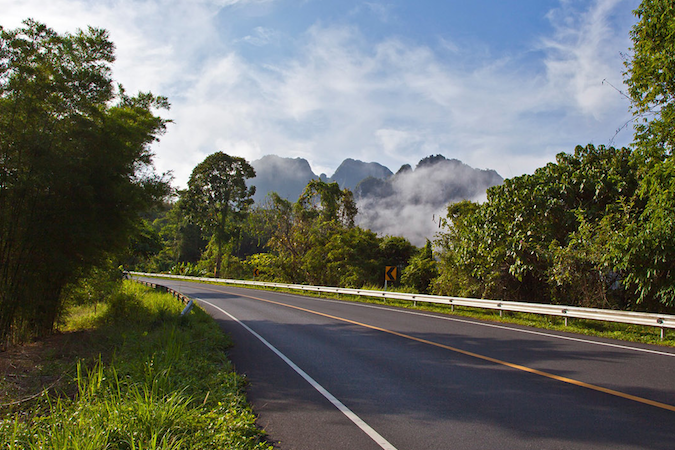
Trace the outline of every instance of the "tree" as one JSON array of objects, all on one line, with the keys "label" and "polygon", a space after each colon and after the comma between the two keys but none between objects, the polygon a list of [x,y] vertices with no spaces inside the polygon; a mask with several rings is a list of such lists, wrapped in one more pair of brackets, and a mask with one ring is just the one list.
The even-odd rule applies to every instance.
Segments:
[{"label": "tree", "polygon": [[110,65],[114,60],[114,47],[104,30],[92,28],[73,34],[59,35],[45,25],[28,20],[21,29],[11,30],[0,29],[0,341],[0,345],[13,335],[41,335],[50,331],[63,309],[62,293],[66,285],[75,281],[92,267],[107,260],[112,252],[125,249],[139,219],[139,212],[168,192],[168,180],[153,173],[150,145],[164,132],[166,121],[152,112],[158,108],[168,108],[168,100],[143,92],[131,98],[113,84]]},{"label": "tree", "polygon": [[638,20],[631,32],[633,43],[633,58],[627,62],[626,82],[632,102],[633,112],[638,119],[635,136],[637,147],[647,163],[660,161],[672,152],[675,145],[675,73],[675,7],[670,0],[644,0],[634,12]]},{"label": "tree", "polygon": [[[604,257],[579,263],[578,257],[603,254],[585,244],[596,240],[587,233],[609,234],[612,225],[604,218],[620,216],[623,206],[633,198],[638,185],[630,149],[588,145],[578,146],[573,154],[558,154],[555,161],[531,174],[505,180],[504,184],[488,189],[488,200],[481,205],[465,202],[450,206],[445,224],[448,230],[441,234],[437,244],[441,248],[442,278],[446,285],[434,283],[439,291],[459,295],[474,295],[526,301],[546,302],[563,300],[572,303],[601,306],[605,304],[612,277],[605,274],[612,263]],[[590,266],[597,272],[592,278],[603,282],[599,288],[574,291],[580,295],[593,294],[594,298],[581,298],[559,288],[564,284],[568,286],[587,282],[586,273]],[[584,223],[583,237],[578,231]],[[449,277],[442,273],[450,271],[454,277]],[[597,241],[605,243],[607,239]]]},{"label": "tree", "polygon": [[359,288],[367,284],[377,284],[381,282],[383,268],[380,261],[379,244],[377,236],[374,232],[358,227],[333,228],[326,234],[316,232],[312,233],[310,250],[304,255],[302,269],[308,277],[307,281],[311,284],[329,286],[339,286]]},{"label": "tree", "polygon": [[230,156],[222,152],[215,152],[195,167],[188,182],[188,188],[181,200],[182,206],[190,219],[204,230],[212,234],[212,241],[215,247],[215,262],[214,275],[219,278],[220,274],[224,247],[232,239],[238,222],[243,218],[253,201],[252,197],[255,192],[255,186],[247,187],[246,180],[255,177],[255,171],[244,158]]},{"label": "tree", "polygon": [[349,228],[353,227],[357,209],[353,197],[353,193],[348,189],[340,189],[337,182],[327,183],[316,179],[310,181],[299,198],[296,204],[296,209],[304,218],[309,219],[317,218],[323,222],[335,222],[339,225]]},{"label": "tree", "polygon": [[402,266],[406,265],[411,257],[417,252],[417,248],[409,242],[406,238],[398,236],[385,236],[380,241],[381,266]]},{"label": "tree", "polygon": [[[311,180],[295,204],[282,198],[277,193],[270,193],[265,212],[260,214],[266,222],[267,245],[272,254],[254,258],[264,265],[266,271],[281,281],[315,284],[359,287],[365,284],[378,284],[381,280],[382,262],[381,241],[375,233],[353,225],[357,210],[351,191],[339,188],[338,183],[328,183],[318,180]],[[403,252],[407,250],[404,244],[396,242],[388,247],[389,253],[398,255],[397,250]]]},{"label": "tree", "polygon": [[641,180],[637,198],[626,210],[623,220],[624,226],[615,234],[610,244],[617,268],[625,273],[624,284],[635,296],[635,304],[644,309],[656,311],[675,307],[675,159],[671,156],[661,162],[654,165]]},{"label": "tree", "polygon": [[433,257],[432,243],[427,239],[425,246],[420,250],[418,254],[413,256],[410,260],[408,265],[404,270],[400,281],[405,285],[413,288],[420,293],[427,293],[432,282],[438,275],[437,264]]},{"label": "tree", "polygon": [[625,273],[624,284],[636,298],[636,302],[643,308],[658,309],[675,307],[675,183],[675,164],[673,152],[675,141],[675,8],[671,1],[661,0],[644,0],[635,11],[638,21],[631,31],[633,43],[633,57],[627,64],[626,81],[632,101],[633,112],[638,121],[635,125],[635,164],[639,177],[639,186],[635,198],[625,209],[622,219],[623,226],[610,243],[617,267]]},{"label": "tree", "polygon": [[306,280],[301,268],[304,257],[311,247],[308,221],[300,219],[300,215],[296,213],[297,208],[289,201],[272,192],[266,206],[266,213],[262,215],[265,222],[265,226],[270,236],[267,245],[274,253],[274,275],[281,280],[299,283]]},{"label": "tree", "polygon": [[444,231],[437,235],[436,245],[440,250],[439,275],[433,282],[433,292],[442,295],[452,295],[466,297],[482,296],[483,281],[486,277],[482,273],[486,271],[486,250],[492,247],[492,243],[484,241],[482,233],[487,230],[481,213],[480,204],[466,200],[448,205],[447,210],[447,217],[441,221]]}]

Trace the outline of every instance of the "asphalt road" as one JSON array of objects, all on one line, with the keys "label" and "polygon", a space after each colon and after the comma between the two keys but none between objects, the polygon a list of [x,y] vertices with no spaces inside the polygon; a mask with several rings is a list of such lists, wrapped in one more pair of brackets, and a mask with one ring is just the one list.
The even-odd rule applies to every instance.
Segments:
[{"label": "asphalt road", "polygon": [[249,378],[249,399],[270,439],[278,449],[421,449],[675,449],[675,351],[671,349],[547,331],[368,304],[321,299],[279,293],[162,279],[159,283],[181,291],[197,300],[236,341],[229,355],[238,370]]}]

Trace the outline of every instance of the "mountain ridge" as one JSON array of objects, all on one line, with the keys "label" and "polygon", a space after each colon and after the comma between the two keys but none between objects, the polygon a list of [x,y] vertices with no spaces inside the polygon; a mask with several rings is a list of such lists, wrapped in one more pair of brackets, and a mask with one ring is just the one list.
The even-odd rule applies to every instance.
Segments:
[{"label": "mountain ridge", "polygon": [[475,169],[456,159],[450,159],[438,154],[421,159],[414,169],[406,163],[395,173],[385,166],[374,162],[365,162],[349,158],[345,159],[331,177],[314,174],[307,160],[300,158],[287,158],[268,154],[251,163],[257,175],[247,184],[256,186],[255,202],[261,205],[269,192],[273,191],[290,201],[295,202],[311,179],[320,179],[326,182],[338,182],[341,188],[348,188],[353,191],[359,212],[356,223],[380,234],[404,236],[416,245],[422,245],[426,239],[432,238],[437,226],[431,219],[443,216],[448,204],[463,200],[481,200],[489,187],[503,183],[503,178],[493,169]]}]

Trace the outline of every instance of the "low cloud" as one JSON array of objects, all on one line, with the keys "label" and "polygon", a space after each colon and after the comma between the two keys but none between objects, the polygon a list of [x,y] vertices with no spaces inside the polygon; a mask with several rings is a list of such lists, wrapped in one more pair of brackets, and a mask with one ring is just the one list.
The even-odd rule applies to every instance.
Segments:
[{"label": "low cloud", "polygon": [[374,183],[369,187],[360,186],[356,191],[358,208],[357,223],[382,235],[404,236],[417,246],[423,245],[426,239],[432,240],[439,229],[439,220],[446,215],[447,205],[463,200],[481,201],[485,198],[486,189],[503,181],[495,171],[476,170],[456,160],[449,160],[437,157],[437,161],[419,165],[415,170],[401,171],[388,180]]}]

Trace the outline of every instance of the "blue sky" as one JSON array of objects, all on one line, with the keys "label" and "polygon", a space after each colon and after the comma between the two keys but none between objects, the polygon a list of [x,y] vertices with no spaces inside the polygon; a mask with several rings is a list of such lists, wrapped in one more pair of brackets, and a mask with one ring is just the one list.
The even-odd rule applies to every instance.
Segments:
[{"label": "blue sky", "polygon": [[473,167],[496,169],[504,178],[531,172],[553,160],[558,152],[571,152],[578,143],[629,145],[633,135],[630,127],[614,135],[630,118],[629,103],[621,94],[623,63],[630,46],[629,31],[635,21],[632,11],[640,4],[637,0],[485,0],[459,1],[411,0],[369,1],[343,0],[0,0],[0,25],[13,29],[30,16],[63,33],[90,25],[108,29],[117,49],[114,77],[130,91],[149,91],[169,97],[173,109],[163,115],[175,121],[155,147],[157,170],[174,172],[176,186],[184,187],[192,169],[210,153],[220,151],[254,160],[268,154],[307,159],[315,172],[331,175],[345,157],[382,163],[394,171],[433,153],[459,159]]}]

